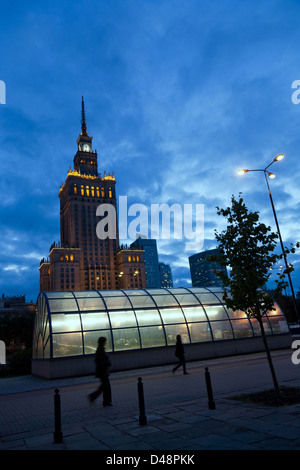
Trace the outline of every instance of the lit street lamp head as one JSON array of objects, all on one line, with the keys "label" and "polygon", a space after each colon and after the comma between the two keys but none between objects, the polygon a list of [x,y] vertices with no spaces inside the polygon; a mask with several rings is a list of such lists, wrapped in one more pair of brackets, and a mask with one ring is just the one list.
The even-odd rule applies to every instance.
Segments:
[{"label": "lit street lamp head", "polygon": [[275,161],[281,161],[284,157],[284,155],[282,154],[280,154],[276,156],[274,160]]},{"label": "lit street lamp head", "polygon": [[271,173],[268,172],[268,175],[270,179],[274,179],[276,177],[275,174]]},{"label": "lit street lamp head", "polygon": [[250,170],[245,169],[241,169],[237,171],[238,176],[239,175],[242,175],[248,172]]}]

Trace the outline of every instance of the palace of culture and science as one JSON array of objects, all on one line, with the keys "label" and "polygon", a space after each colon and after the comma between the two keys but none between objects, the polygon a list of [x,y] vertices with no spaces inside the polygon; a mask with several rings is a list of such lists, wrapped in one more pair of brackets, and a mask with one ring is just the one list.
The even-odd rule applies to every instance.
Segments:
[{"label": "palace of culture and science", "polygon": [[52,244],[48,258],[40,261],[40,291],[68,291],[105,290],[146,288],[144,249],[134,246],[128,247],[119,246],[117,214],[116,218],[116,233],[114,238],[108,238],[99,239],[96,232],[96,227],[101,218],[96,215],[97,207],[102,204],[112,204],[116,210],[117,205],[115,187],[116,183],[114,175],[99,176],[98,171],[97,153],[92,149],[92,137],[88,136],[85,114],[84,102],[82,97],[82,109],[81,132],[77,140],[77,151],[74,157],[74,169],[69,171],[65,182],[61,187],[59,192],[60,204],[60,242]]}]

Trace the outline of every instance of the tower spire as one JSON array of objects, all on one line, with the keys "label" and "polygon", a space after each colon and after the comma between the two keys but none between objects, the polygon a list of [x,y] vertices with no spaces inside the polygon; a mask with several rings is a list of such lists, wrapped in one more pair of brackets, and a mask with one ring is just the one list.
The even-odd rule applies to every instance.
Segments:
[{"label": "tower spire", "polygon": [[84,102],[83,95],[82,98],[82,114],[81,125],[82,133],[80,134],[84,135],[87,135],[87,129],[85,115]]}]

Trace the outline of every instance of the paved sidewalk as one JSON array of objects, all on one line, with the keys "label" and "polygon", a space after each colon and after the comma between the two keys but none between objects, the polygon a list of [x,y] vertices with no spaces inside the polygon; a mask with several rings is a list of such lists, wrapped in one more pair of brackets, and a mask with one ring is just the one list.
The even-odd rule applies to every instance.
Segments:
[{"label": "paved sidewalk", "polygon": [[[272,388],[272,381],[265,354],[261,353],[250,355],[203,361],[188,364],[189,375],[183,375],[180,369],[173,375],[169,366],[115,373],[111,375],[113,407],[103,408],[101,398],[91,406],[86,397],[99,384],[94,377],[86,377],[48,381],[30,376],[0,380],[0,450],[52,450],[57,449],[80,450],[120,450],[179,451],[183,454],[191,451],[202,450],[251,450],[262,449],[291,450],[300,449],[300,404],[277,408],[231,400],[233,395],[251,391]],[[300,366],[292,365],[290,350],[272,352],[275,369],[280,385],[300,386]],[[54,443],[54,389],[59,388],[61,400],[62,443]],[[140,426],[137,384],[138,376],[143,379],[147,424]],[[206,365],[210,370],[216,410],[209,409],[204,372]]]}]

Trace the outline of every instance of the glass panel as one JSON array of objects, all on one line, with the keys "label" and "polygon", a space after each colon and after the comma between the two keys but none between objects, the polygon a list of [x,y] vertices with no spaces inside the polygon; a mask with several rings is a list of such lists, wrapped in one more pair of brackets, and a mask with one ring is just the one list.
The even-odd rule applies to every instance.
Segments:
[{"label": "glass panel", "polygon": [[146,290],[150,295],[154,295],[158,294],[162,295],[166,295],[170,296],[170,293],[164,289],[163,288],[159,289],[155,289],[156,288],[152,289],[148,289]]},{"label": "glass panel", "polygon": [[208,322],[203,322],[201,323],[189,323],[188,325],[191,337],[191,342],[194,343],[199,342],[210,341],[212,340],[211,331]]},{"label": "glass panel", "polygon": [[212,322],[210,323],[214,339],[217,340],[232,339],[233,337],[232,329],[229,321],[215,321],[217,322]]},{"label": "glass panel", "polygon": [[83,291],[79,292],[74,292],[74,294],[77,299],[80,298],[88,298],[86,297],[93,298],[100,298],[98,293],[96,292],[98,291]]},{"label": "glass panel", "polygon": [[174,297],[170,295],[166,296],[162,295],[154,295],[153,298],[158,307],[171,306],[178,306],[178,303]]},{"label": "glass panel", "polygon": [[132,309],[132,307],[127,297],[125,296],[121,297],[111,297],[105,298],[105,302],[108,310],[117,310],[125,308],[129,308]]},{"label": "glass panel", "polygon": [[201,303],[205,305],[220,304],[220,302],[218,298],[212,293],[203,293],[201,294],[195,294],[198,298]]},{"label": "glass panel", "polygon": [[284,316],[272,316],[274,317],[269,317],[269,321],[270,321],[273,334],[288,333],[289,331],[289,329],[286,320]]},{"label": "glass panel", "polygon": [[162,323],[161,317],[156,309],[152,309],[148,310],[137,310],[135,311],[139,325],[161,325]]},{"label": "glass panel", "polygon": [[136,296],[140,295],[145,296],[143,295],[148,295],[146,291],[142,289],[126,289],[126,291],[125,291],[127,295],[132,296],[132,295]]},{"label": "glass panel", "polygon": [[63,312],[74,311],[78,311],[77,305],[75,299],[73,298],[69,298],[71,299],[49,299],[49,304],[50,312]]},{"label": "glass panel", "polygon": [[183,308],[183,311],[185,315],[188,322],[192,322],[197,321],[195,322],[203,321],[207,321],[207,318],[203,309],[201,306],[197,306],[193,307]]},{"label": "glass panel", "polygon": [[52,324],[52,332],[54,333],[72,331],[79,331],[81,330],[81,326],[80,319],[78,314],[54,314],[51,316]]},{"label": "glass panel", "polygon": [[97,298],[81,298],[77,299],[78,305],[80,311],[91,310],[105,310],[105,308],[104,304],[102,300],[98,295]]},{"label": "glass panel", "polygon": [[166,309],[160,309],[160,312],[164,323],[184,323],[185,319],[182,312],[180,308],[170,308]]},{"label": "glass panel", "polygon": [[213,306],[205,306],[205,311],[207,315],[209,320],[212,321],[219,320],[228,319],[225,309],[220,305],[217,305]]},{"label": "glass panel", "polygon": [[105,346],[105,351],[107,352],[112,351],[112,349],[111,336],[110,331],[104,330],[100,330],[102,331],[98,331],[86,332],[84,334],[84,348],[85,354],[95,354],[96,350],[98,346],[98,339],[101,335],[107,339]]},{"label": "glass panel", "polygon": [[253,332],[251,326],[251,325],[248,319],[240,319],[238,320],[234,320],[231,322],[234,332],[234,334],[235,338],[248,337],[249,337],[253,336]]},{"label": "glass panel", "polygon": [[55,299],[53,298],[59,299],[70,298],[74,298],[72,292],[47,292],[46,295],[48,299]]},{"label": "glass panel", "polygon": [[[254,335],[257,336],[261,336],[261,330],[258,322],[255,318],[251,318],[251,323],[254,331]],[[263,317],[263,325],[265,333],[266,334],[272,334],[271,328],[267,318],[265,317]]]},{"label": "glass panel", "polygon": [[167,345],[175,345],[176,341],[176,337],[178,334],[181,335],[181,339],[183,343],[188,343],[190,342],[187,328],[186,324],[180,324],[176,325],[166,325],[165,328],[167,340]]},{"label": "glass panel", "polygon": [[110,327],[109,320],[108,316],[106,312],[94,312],[92,313],[83,313],[81,314],[82,324],[83,330],[96,330],[107,329]]},{"label": "glass panel", "polygon": [[137,324],[135,316],[133,311],[129,309],[129,311],[110,312],[109,315],[111,322],[112,327],[115,328],[122,327],[137,326]]},{"label": "glass panel", "polygon": [[174,296],[176,297],[176,298],[180,304],[181,305],[194,305],[199,303],[198,298],[191,294],[178,294]]},{"label": "glass panel", "polygon": [[142,345],[142,348],[148,348],[153,347],[166,346],[166,343],[163,328],[162,326],[157,326],[153,327],[144,327],[140,328],[140,332]]},{"label": "glass panel", "polygon": [[155,305],[151,297],[147,295],[148,296],[134,296],[130,297],[130,299],[134,308],[153,307],[155,307]]},{"label": "glass panel", "polygon": [[71,356],[82,355],[83,351],[82,344],[82,338],[81,333],[68,333],[64,334],[53,334],[52,339],[53,337],[53,357],[60,357]]},{"label": "glass panel", "polygon": [[114,348],[115,351],[135,349],[140,349],[140,344],[138,330],[137,328],[129,328],[127,329],[117,329],[113,330],[113,334]]},{"label": "glass panel", "polygon": [[111,290],[107,291],[99,291],[99,292],[104,298],[109,297],[116,297],[120,296],[125,297],[125,294],[120,290]]},{"label": "glass panel", "polygon": [[240,310],[234,311],[230,309],[227,309],[227,312],[229,316],[229,318],[233,319],[244,318],[248,318],[246,313],[245,312]]}]

